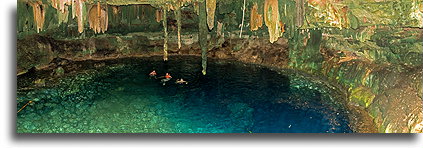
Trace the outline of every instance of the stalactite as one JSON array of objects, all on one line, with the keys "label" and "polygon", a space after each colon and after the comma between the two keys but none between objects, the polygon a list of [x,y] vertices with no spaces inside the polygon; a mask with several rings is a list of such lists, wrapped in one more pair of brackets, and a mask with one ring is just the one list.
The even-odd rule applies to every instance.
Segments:
[{"label": "stalactite", "polygon": [[37,2],[32,2],[28,3],[32,6],[33,10],[33,13],[34,21],[36,25],[36,27],[37,33],[38,33],[43,30],[44,23],[45,19],[45,8],[41,1],[35,1]]},{"label": "stalactite", "polygon": [[304,0],[296,0],[296,25],[297,27],[301,27],[303,25],[304,19]]},{"label": "stalactite", "polygon": [[60,0],[51,0],[51,5],[52,7],[57,9],[58,7],[58,1]]},{"label": "stalactite", "polygon": [[97,5],[93,5],[89,11],[89,18],[88,18],[90,29],[91,29],[96,33],[103,33],[107,30],[108,26],[108,15],[106,10],[102,8],[102,7],[100,3],[95,4]]},{"label": "stalactite", "polygon": [[105,29],[104,30],[105,32],[108,28],[108,5],[106,2],[105,6],[104,11],[105,20],[104,18],[104,23]]},{"label": "stalactite", "polygon": [[253,31],[258,30],[258,28],[262,27],[263,21],[262,23],[263,19],[262,21],[262,15],[260,14],[258,14],[258,4],[256,3],[254,3],[251,9],[250,18],[250,30]]},{"label": "stalactite", "polygon": [[71,4],[72,18],[73,20],[76,16],[76,3],[75,5],[76,1],[77,0],[71,0]]},{"label": "stalactite", "polygon": [[68,11],[68,5],[72,5],[73,1],[72,3],[72,0],[51,0],[51,3],[52,7],[58,10],[62,13],[65,13],[65,11]]},{"label": "stalactite", "polygon": [[119,13],[119,7],[117,6],[111,6],[113,14],[116,15]]},{"label": "stalactite", "polygon": [[81,33],[84,31],[84,22],[83,17],[84,19],[83,13],[84,5],[84,1],[82,0],[75,0],[74,6],[75,10],[75,15],[77,18],[78,28],[78,32]]},{"label": "stalactite", "polygon": [[177,23],[178,39],[178,47],[180,50],[181,46],[181,23],[182,25],[181,18],[181,8],[178,8],[175,12]]},{"label": "stalactite", "polygon": [[208,33],[207,26],[208,28],[207,24],[206,7],[206,3],[204,2],[198,2],[199,8],[199,34],[198,39],[199,37],[199,43],[201,48],[202,54],[202,74],[205,75],[206,75],[207,61],[207,31]]},{"label": "stalactite", "polygon": [[224,37],[223,28],[223,23],[222,23],[218,21],[217,24],[217,28],[216,32],[218,37]]},{"label": "stalactite", "polygon": [[162,19],[162,14],[163,16],[162,11],[158,10],[157,9],[155,14],[156,18],[156,22],[160,22]]},{"label": "stalactite", "polygon": [[58,22],[59,24],[63,23],[67,23],[68,19],[69,13],[68,7],[71,6],[72,16],[73,20],[76,16],[77,17],[78,31],[80,33],[82,33],[84,29],[83,17],[84,1],[85,0],[51,0],[51,6],[56,9],[57,9],[58,17]]},{"label": "stalactite", "polygon": [[163,60],[166,61],[168,60],[168,39],[167,24],[167,10],[163,9],[163,20],[164,36],[164,49],[163,49],[164,51]]},{"label": "stalactite", "polygon": [[65,23],[69,22],[68,21],[69,11],[67,10],[68,6],[65,6],[66,9],[63,12],[58,10],[57,13],[58,19],[57,17],[58,21],[58,24]]},{"label": "stalactite", "polygon": [[283,33],[281,29],[284,26],[280,26],[284,23],[281,23],[279,13],[278,4],[278,0],[265,0],[264,9],[264,13],[265,23],[268,28],[269,36],[269,41],[272,43],[276,41],[282,34]]},{"label": "stalactite", "polygon": [[101,16],[101,5],[99,1],[97,1],[96,9],[97,11],[97,17],[100,18]]},{"label": "stalactite", "polygon": [[209,29],[212,30],[214,26],[215,11],[216,9],[216,0],[206,0],[206,4],[207,10],[206,8],[207,16],[207,24]]}]

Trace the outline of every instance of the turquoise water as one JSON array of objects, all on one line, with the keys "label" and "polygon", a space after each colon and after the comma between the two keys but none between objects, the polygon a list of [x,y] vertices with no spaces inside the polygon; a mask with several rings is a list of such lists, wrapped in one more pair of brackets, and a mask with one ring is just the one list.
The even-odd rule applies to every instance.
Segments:
[{"label": "turquoise water", "polygon": [[[172,57],[169,62],[164,62],[157,58],[115,60],[105,62],[105,66],[98,68],[89,68],[71,76],[62,78],[59,84],[52,87],[46,87],[35,90],[18,92],[18,101],[17,110],[30,100],[35,101],[17,114],[17,132],[22,133],[327,133],[337,133],[352,132],[348,125],[348,121],[345,110],[338,103],[334,102],[330,95],[308,80],[290,73],[272,70],[258,66],[244,64],[236,62],[210,60],[206,76],[202,75],[199,57]],[[150,79],[148,73],[154,68],[160,76],[168,72],[173,76],[172,80],[163,85],[159,79]],[[173,83],[179,78],[189,81],[187,85],[182,85]]]}]

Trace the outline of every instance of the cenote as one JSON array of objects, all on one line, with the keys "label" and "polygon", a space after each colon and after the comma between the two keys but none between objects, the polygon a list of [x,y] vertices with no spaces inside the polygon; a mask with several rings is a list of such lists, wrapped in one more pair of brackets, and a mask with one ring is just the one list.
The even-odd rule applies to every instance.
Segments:
[{"label": "cenote", "polygon": [[[78,70],[56,78],[52,80],[46,80],[46,84],[53,84],[31,89],[18,89],[18,110],[29,101],[34,101],[17,114],[17,133],[346,133],[353,132],[350,127],[346,110],[329,88],[301,74],[287,70],[275,70],[265,67],[226,60],[208,60],[207,75],[202,75],[201,58],[193,56],[171,56],[168,62],[163,62],[161,57],[137,58],[131,58],[101,61],[86,61],[74,64],[83,67]],[[160,77],[167,72],[171,74],[173,78],[163,86],[159,79],[151,79],[148,75],[154,68]],[[17,81],[35,80],[43,75],[41,71],[37,74],[20,76]],[[188,81],[187,85],[175,84],[175,80],[181,78]]]}]

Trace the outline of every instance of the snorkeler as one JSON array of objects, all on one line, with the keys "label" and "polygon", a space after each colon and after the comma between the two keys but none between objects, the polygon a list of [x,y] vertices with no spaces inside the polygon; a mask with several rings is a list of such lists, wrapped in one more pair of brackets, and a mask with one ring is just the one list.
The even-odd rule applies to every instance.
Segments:
[{"label": "snorkeler", "polygon": [[175,83],[178,84],[188,84],[188,82],[184,80],[181,78],[182,79],[177,79]]},{"label": "snorkeler", "polygon": [[156,75],[157,75],[156,71],[154,69],[149,75],[151,80],[151,78],[153,78],[157,79]]},{"label": "snorkeler", "polygon": [[165,85],[165,83],[171,79],[172,78],[169,73],[165,73],[167,74],[163,77],[165,78],[160,81],[164,84],[163,85]]}]

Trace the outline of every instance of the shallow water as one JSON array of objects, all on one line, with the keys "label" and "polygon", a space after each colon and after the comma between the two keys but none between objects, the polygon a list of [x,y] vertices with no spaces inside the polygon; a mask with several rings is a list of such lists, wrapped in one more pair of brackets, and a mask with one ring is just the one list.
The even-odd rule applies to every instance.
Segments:
[{"label": "shallow water", "polygon": [[[330,95],[311,84],[313,82],[295,76],[295,74],[272,70],[258,66],[234,62],[210,60],[206,76],[202,76],[199,57],[174,57],[165,63],[158,58],[130,59],[106,63],[106,65],[92,74],[83,71],[76,75],[63,78],[59,86],[39,89],[26,92],[18,92],[18,110],[29,100],[35,101],[17,115],[17,132],[22,133],[250,133],[323,133],[327,132],[332,133],[352,132],[348,125],[346,113],[338,103],[334,102]],[[161,75],[168,71],[174,78],[163,86],[158,79],[152,79],[147,75],[153,68]],[[173,83],[179,78],[189,81],[188,85],[181,85]]]}]

